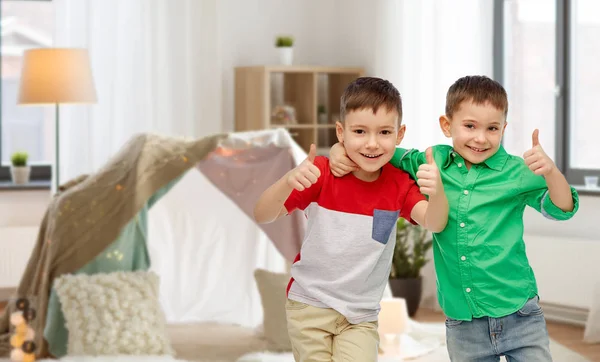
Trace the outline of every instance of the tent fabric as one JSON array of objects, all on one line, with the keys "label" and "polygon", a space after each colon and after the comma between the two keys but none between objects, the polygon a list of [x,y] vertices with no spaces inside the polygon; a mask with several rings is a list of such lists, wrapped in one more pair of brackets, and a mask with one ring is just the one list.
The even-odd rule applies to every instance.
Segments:
[{"label": "tent fabric", "polygon": [[[245,149],[270,146],[285,148],[296,161],[307,156],[283,129],[232,134],[220,134],[193,140],[146,134],[136,135],[102,168],[92,175],[84,175],[64,185],[50,203],[39,230],[37,241],[18,287],[16,297],[27,297],[38,312],[34,325],[37,358],[48,356],[48,345],[43,337],[48,313],[55,317],[56,302],[49,306],[52,282],[59,276],[69,273],[107,271],[106,265],[95,262],[107,251],[124,243],[131,251],[130,269],[145,268],[149,257],[151,265],[161,272],[161,280],[167,283],[176,282],[175,276],[164,271],[179,265],[175,259],[159,258],[164,255],[160,249],[160,242],[171,241],[171,250],[179,250],[183,244],[175,244],[173,239],[152,238],[152,230],[148,230],[145,238],[135,232],[138,227],[143,233],[146,226],[150,229],[155,225],[163,225],[162,231],[176,235],[185,229],[152,218],[152,208],[170,215],[176,215],[177,207],[169,209],[158,207],[174,190],[167,192],[148,212],[149,201],[171,182],[183,176],[173,189],[189,176],[197,178],[203,171],[200,161],[211,159],[233,168],[242,164],[233,157],[227,160],[227,156]],[[276,228],[263,230],[254,225],[252,231],[258,239],[268,239],[266,232],[277,238],[270,243],[256,244],[263,248],[272,247],[288,259],[299,251],[300,239],[295,235],[287,235]],[[241,251],[254,253],[256,265],[264,264],[264,255],[249,249],[246,242],[244,250],[224,248],[218,254],[210,249],[204,250],[206,260],[214,260],[209,255],[218,255],[221,261],[220,268],[234,270],[238,264],[227,263],[234,256],[241,259]],[[0,319],[0,356],[7,356],[10,352],[9,316],[15,309],[10,303]],[[242,324],[257,324],[256,312],[243,311],[237,315],[230,309],[214,314],[216,320],[240,320],[240,316],[247,315]],[[210,314],[199,314],[197,307],[191,306],[197,313],[172,315],[172,320],[181,321],[193,319],[210,320]],[[252,202],[237,200],[246,207],[246,223],[220,219],[232,231],[237,226],[249,225],[248,206]],[[224,239],[214,238],[212,245],[236,245],[230,242],[249,233],[236,235],[224,235]],[[247,275],[238,275],[238,283],[247,295],[250,289],[242,279],[252,278],[252,272]],[[210,210],[213,205],[205,200],[197,200],[196,209]],[[200,291],[215,281],[206,278],[194,286]],[[144,251],[135,240],[146,239],[148,256],[141,257]],[[174,300],[172,295],[160,293],[167,307]],[[194,270],[187,263],[176,269],[184,274]],[[144,219],[147,211],[149,225],[142,225],[134,219],[136,215]],[[213,290],[233,288],[237,285],[214,285]],[[218,168],[207,163],[205,169],[207,173]],[[282,160],[280,172],[291,165]],[[301,234],[302,224],[291,228]],[[283,218],[280,225],[290,222],[294,218]],[[253,263],[246,263],[241,270],[245,272]],[[258,310],[257,306],[247,302],[250,309]],[[186,301],[193,301],[196,296],[188,295]],[[197,220],[190,220],[198,224],[210,225]],[[255,198],[256,190],[247,193]],[[179,297],[185,289],[173,295]],[[256,298],[249,298],[255,304]],[[210,302],[214,306],[219,302]],[[182,194],[173,193],[174,197]],[[205,298],[212,297],[205,293]]]},{"label": "tent fabric", "polygon": [[256,225],[253,216],[253,207],[264,190],[306,157],[303,152],[295,157],[290,150],[291,139],[285,142],[270,143],[265,147],[252,147],[236,150],[225,148],[215,152],[198,164],[195,170],[190,170],[149,212],[148,247],[153,271],[159,275],[161,280],[160,291],[161,303],[168,322],[172,324],[211,322],[235,324],[247,327],[257,327],[262,321],[263,314],[260,297],[253,275],[256,268],[283,272],[299,251],[306,221],[301,213],[295,213],[266,225]]},{"label": "tent fabric", "polygon": [[[147,236],[148,210],[165,194],[176,184],[179,178],[177,178],[156,192],[132,220],[124,227],[116,240],[86,265],[73,274],[91,274],[124,271],[148,270],[150,266],[150,260],[146,246]],[[66,323],[59,298],[54,288],[52,288],[48,304],[44,336],[48,345],[48,350],[51,355],[57,358],[61,358],[67,354],[68,331],[66,327]]]}]

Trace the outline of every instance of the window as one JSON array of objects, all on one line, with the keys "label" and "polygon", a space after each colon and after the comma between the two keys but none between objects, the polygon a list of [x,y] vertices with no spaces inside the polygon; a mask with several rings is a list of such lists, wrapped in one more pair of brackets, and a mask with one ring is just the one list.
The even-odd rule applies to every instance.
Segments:
[{"label": "window", "polygon": [[0,92],[1,96],[0,113],[0,182],[10,180],[10,174],[9,170],[11,154],[17,151],[26,151],[29,155],[29,162],[32,167],[31,180],[49,180],[51,176],[51,166],[54,156],[54,108],[43,106],[21,106],[17,104],[22,57],[23,53],[26,49],[52,46],[54,30],[54,12],[52,0],[0,0],[0,16],[1,36],[0,40],[1,80]]},{"label": "window", "polygon": [[596,0],[577,0],[570,1],[569,18],[564,20],[569,27],[567,32],[568,36],[569,53],[566,62],[569,68],[567,73],[568,89],[567,113],[569,129],[567,133],[568,159],[568,172],[575,180],[580,179],[587,174],[600,175],[600,148],[594,144],[600,131],[600,123],[597,118],[596,110],[600,103],[600,73],[597,62],[600,56],[600,2]]},{"label": "window", "polygon": [[509,121],[504,142],[508,151],[515,154],[521,154],[531,147],[531,133],[536,128],[540,128],[540,141],[545,150],[565,174],[572,185],[584,185],[584,176],[600,176],[600,148],[594,145],[595,137],[600,131],[600,123],[595,118],[594,110],[600,100],[600,74],[596,64],[600,51],[600,0],[496,0],[495,29],[496,52],[495,59],[500,60],[495,66],[496,76],[505,86],[509,95]]}]

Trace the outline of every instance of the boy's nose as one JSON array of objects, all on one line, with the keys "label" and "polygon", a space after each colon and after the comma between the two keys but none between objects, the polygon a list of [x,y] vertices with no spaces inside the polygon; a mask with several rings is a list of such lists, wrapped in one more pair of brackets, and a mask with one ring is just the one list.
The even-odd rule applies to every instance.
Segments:
[{"label": "boy's nose", "polygon": [[485,141],[486,139],[484,134],[480,133],[476,135],[475,140],[479,143],[485,143]]},{"label": "boy's nose", "polygon": [[366,146],[369,148],[376,148],[377,146],[377,142],[376,137],[372,136],[370,138],[369,136]]}]

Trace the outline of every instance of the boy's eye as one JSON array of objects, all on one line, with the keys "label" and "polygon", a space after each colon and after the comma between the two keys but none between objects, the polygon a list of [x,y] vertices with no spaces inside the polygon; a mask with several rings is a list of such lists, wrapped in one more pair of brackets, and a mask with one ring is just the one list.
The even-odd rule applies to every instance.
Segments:
[{"label": "boy's eye", "polygon": [[363,130],[358,129],[353,131],[358,134],[363,134],[364,132],[364,130]]},{"label": "boy's eye", "polygon": [[467,128],[472,129],[474,128],[474,125],[470,124],[468,124],[464,126]]},{"label": "boy's eye", "polygon": [[391,134],[392,132],[388,130],[384,130],[383,129],[382,134],[387,135]]},{"label": "boy's eye", "polygon": [[488,129],[491,131],[497,131],[498,129],[498,127],[493,126]]}]

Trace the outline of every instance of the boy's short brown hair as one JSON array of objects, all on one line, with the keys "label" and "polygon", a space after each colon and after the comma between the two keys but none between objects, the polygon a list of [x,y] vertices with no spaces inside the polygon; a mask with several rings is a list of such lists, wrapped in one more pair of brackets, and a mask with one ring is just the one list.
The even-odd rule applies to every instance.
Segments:
[{"label": "boy's short brown hair", "polygon": [[380,78],[372,77],[360,77],[349,84],[346,88],[341,98],[340,115],[340,120],[343,122],[347,113],[358,110],[367,109],[371,109],[375,114],[380,107],[385,107],[388,112],[396,111],[399,117],[398,124],[400,124],[402,119],[402,100],[399,92],[391,82]]},{"label": "boy's short brown hair", "polygon": [[479,105],[489,103],[499,110],[503,110],[506,118],[508,107],[508,103],[507,94],[502,85],[486,76],[466,76],[459,79],[453,84],[449,88],[447,93],[445,111],[447,117],[452,118],[454,112],[458,111],[461,104],[465,101],[470,101]]}]

